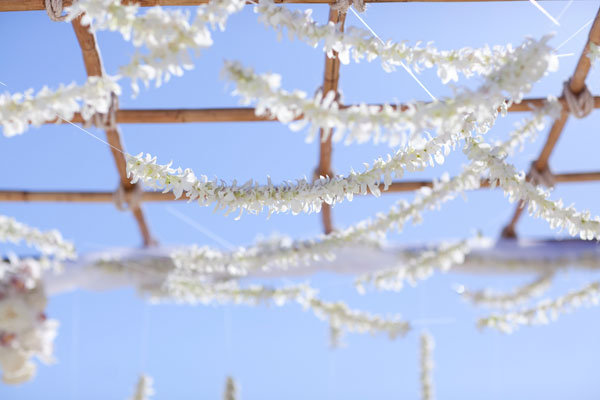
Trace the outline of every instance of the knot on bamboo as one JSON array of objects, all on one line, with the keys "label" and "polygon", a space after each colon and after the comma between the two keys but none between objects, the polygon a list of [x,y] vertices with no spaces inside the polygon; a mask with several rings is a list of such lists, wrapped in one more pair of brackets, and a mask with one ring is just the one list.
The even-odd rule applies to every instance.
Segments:
[{"label": "knot on bamboo", "polygon": [[571,90],[570,85],[570,79],[564,83],[563,95],[571,113],[577,118],[583,118],[590,114],[594,107],[594,99],[592,95],[586,85],[580,93],[576,94]]},{"label": "knot on bamboo", "polygon": [[350,6],[353,6],[356,11],[362,13],[366,11],[366,5],[364,0],[336,0],[336,3],[331,4],[331,8],[343,14],[346,14]]},{"label": "knot on bamboo", "polygon": [[139,208],[141,203],[143,192],[141,185],[137,184],[130,189],[125,189],[123,185],[119,184],[118,188],[116,190],[113,194],[113,201],[116,208],[120,211],[126,211],[135,209]]},{"label": "knot on bamboo", "polygon": [[541,185],[548,188],[553,188],[556,182],[553,174],[547,166],[542,170],[537,169],[534,162],[532,163],[531,168],[529,173],[529,177],[532,183],[537,186]]},{"label": "knot on bamboo", "polygon": [[63,15],[63,0],[45,0],[45,5],[46,11],[51,20],[56,22],[60,22],[65,21],[68,15]]}]

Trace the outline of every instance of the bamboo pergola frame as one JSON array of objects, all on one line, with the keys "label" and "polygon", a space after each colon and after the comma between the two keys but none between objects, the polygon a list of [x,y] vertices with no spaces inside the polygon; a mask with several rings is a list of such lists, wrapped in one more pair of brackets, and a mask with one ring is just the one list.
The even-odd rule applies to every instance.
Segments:
[{"label": "bamboo pergola frame", "polygon": [[[269,122],[275,119],[256,116],[253,108],[239,107],[234,108],[178,109],[120,109],[116,111],[116,122],[120,124],[141,123],[192,123],[215,122]],[[66,202],[97,203],[114,201],[114,193],[93,191],[40,191],[0,190],[0,202]],[[72,25],[82,52],[84,64],[88,76],[102,76],[104,72],[101,54],[94,34],[81,25],[79,17],[73,21]],[[107,141],[110,145],[125,200],[132,204],[131,199],[136,186],[127,179],[126,164],[120,130],[116,127],[105,131]],[[590,30],[588,41],[581,54],[576,68],[569,82],[570,88],[575,95],[585,90],[585,82],[591,66],[590,60],[587,55],[590,42],[600,44],[600,10]],[[541,153],[531,166],[541,172],[549,169],[549,159],[566,124],[570,111],[565,99],[561,95],[562,112],[551,128]],[[320,141],[318,163],[314,176],[332,176],[333,172],[331,167],[332,151],[331,132],[320,131],[320,136],[328,139]],[[340,63],[336,53],[333,58],[325,57],[324,77],[322,89],[325,93],[338,90]],[[45,0],[0,0],[0,12],[45,10]],[[556,183],[600,181],[600,171],[552,174]],[[130,209],[135,219],[146,247],[155,244],[141,206],[134,206]],[[209,0],[124,0],[123,3],[137,3],[144,7],[159,5],[191,6],[207,3]],[[278,3],[330,4],[329,21],[344,25],[346,15],[331,8],[331,0],[274,0]],[[392,184],[385,193],[405,192],[433,186],[431,181],[399,181]],[[450,2],[527,1],[523,0],[364,0],[368,3],[423,2]],[[531,98],[510,106],[508,112],[528,112],[532,107],[542,105],[545,99]],[[176,201],[171,193],[143,192],[139,196],[140,202]],[[502,233],[503,237],[512,238],[516,237],[515,227],[521,215],[524,204],[520,202],[513,217]],[[328,204],[322,204],[322,219],[324,232],[328,234],[333,231],[331,208]],[[76,113],[70,123],[84,123],[81,115]],[[600,108],[600,96],[595,96],[594,108]],[[482,180],[481,188],[490,188],[488,180]],[[73,0],[64,0],[62,5],[69,6]],[[54,120],[46,123],[66,123]],[[398,104],[402,110],[406,107]]]}]

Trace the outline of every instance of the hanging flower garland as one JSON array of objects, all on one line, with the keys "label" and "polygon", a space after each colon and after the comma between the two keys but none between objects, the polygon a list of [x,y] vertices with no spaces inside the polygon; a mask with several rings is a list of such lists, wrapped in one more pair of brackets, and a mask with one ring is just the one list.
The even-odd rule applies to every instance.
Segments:
[{"label": "hanging flower garland", "polygon": [[454,265],[462,264],[470,250],[474,240],[464,240],[457,243],[443,243],[435,248],[426,250],[402,263],[400,266],[361,275],[356,279],[355,285],[360,294],[365,292],[364,285],[372,283],[378,290],[397,291],[402,290],[405,281],[414,287],[418,281],[429,279],[433,275],[435,268],[445,273]]},{"label": "hanging flower garland", "polygon": [[438,67],[437,74],[444,84],[453,81],[458,81],[459,74],[469,77],[476,74],[487,75],[512,60],[510,55],[515,51],[510,44],[506,46],[485,47],[478,49],[465,47],[457,50],[443,51],[436,49],[431,42],[422,48],[418,42],[413,48],[405,42],[396,43],[390,40],[384,43],[367,30],[351,26],[342,31],[339,26],[331,22],[325,25],[319,24],[312,18],[312,8],[304,11],[292,10],[284,6],[278,5],[272,0],[260,0],[253,10],[259,15],[259,21],[276,30],[281,40],[285,29],[291,41],[295,37],[316,48],[323,41],[323,51],[331,58],[336,52],[341,64],[348,64],[352,60],[359,63],[363,58],[370,62],[379,57],[384,71],[389,72],[404,64],[418,72],[426,68]]},{"label": "hanging flower garland", "polygon": [[301,91],[288,92],[280,88],[281,76],[274,74],[260,75],[236,62],[226,62],[223,71],[224,77],[237,85],[233,93],[242,96],[242,105],[256,101],[256,115],[273,117],[284,123],[290,123],[291,130],[298,130],[310,123],[307,141],[313,140],[320,129],[336,129],[332,140],[339,141],[345,137],[345,143],[373,141],[378,142],[389,142],[391,147],[404,143],[406,138],[429,131],[437,131],[438,137],[445,138],[440,145],[451,146],[465,133],[474,130],[480,133],[486,133],[495,122],[499,109],[507,109],[506,98],[518,103],[522,98],[523,94],[531,89],[532,84],[542,78],[547,72],[556,70],[558,64],[557,57],[547,43],[551,37],[547,35],[538,41],[529,38],[511,54],[511,61],[487,76],[483,85],[475,91],[464,88],[458,91],[454,98],[430,103],[413,102],[403,107],[390,105],[376,106],[364,104],[341,108],[335,100],[336,93],[331,92],[324,94],[319,92],[314,98],[308,98],[306,93]]},{"label": "hanging flower garland", "polygon": [[33,260],[19,260],[13,257],[9,265],[4,261],[0,267],[4,272],[0,280],[0,366],[4,383],[11,384],[19,384],[30,380],[34,377],[37,368],[31,359],[35,357],[47,364],[54,362],[53,353],[53,341],[57,333],[58,321],[46,318],[45,311],[47,300],[40,278],[42,267]]},{"label": "hanging flower garland", "polygon": [[254,285],[241,289],[235,281],[214,284],[181,274],[171,274],[168,278],[164,290],[150,294],[155,302],[163,298],[174,299],[182,302],[208,304],[215,302],[221,304],[227,303],[255,305],[272,301],[276,306],[281,306],[289,302],[297,302],[306,310],[310,310],[320,319],[328,321],[330,328],[330,339],[333,346],[339,345],[341,336],[344,331],[363,333],[386,333],[391,340],[404,335],[411,329],[410,324],[397,315],[389,319],[352,309],[342,302],[326,302],[317,298],[317,291],[307,285],[297,285],[280,288],[270,288]]},{"label": "hanging flower garland", "polygon": [[600,282],[593,282],[579,290],[573,291],[555,299],[549,299],[539,302],[535,307],[518,311],[514,311],[503,314],[493,314],[478,321],[479,328],[493,328],[505,333],[511,333],[518,329],[520,325],[537,325],[546,324],[557,319],[560,314],[564,314],[572,312],[576,309],[585,306],[597,306],[600,302]]},{"label": "hanging flower garland", "polygon": [[[210,182],[206,176],[197,177],[191,169],[171,168],[171,163],[164,165],[158,164],[156,158],[148,154],[144,157],[141,152],[138,156],[126,155],[128,175],[133,183],[140,182],[149,187],[167,192],[172,191],[177,199],[184,194],[190,201],[197,200],[202,207],[216,203],[216,209],[226,209],[226,215],[239,210],[239,219],[244,210],[253,214],[257,214],[266,208],[270,214],[288,212],[293,214],[319,212],[323,202],[333,205],[344,200],[352,200],[354,194],[366,194],[368,191],[378,196],[380,192],[379,186],[383,175],[383,191],[392,183],[392,175],[401,176],[404,167],[412,171],[420,169],[437,158],[439,163],[443,159],[442,148],[446,153],[450,149],[441,145],[437,136],[430,141],[419,151],[415,150],[406,152],[399,151],[394,157],[389,156],[387,160],[379,159],[375,161],[372,168],[368,168],[362,173],[351,172],[347,177],[341,176],[330,178],[322,177],[310,184],[305,178],[294,182],[288,181],[279,186],[273,185],[268,177],[268,185],[261,185],[251,180],[240,186],[235,181],[230,185],[216,178]],[[552,100],[544,107],[534,111],[532,117],[525,120],[520,130],[535,131],[543,127],[545,115],[553,115],[560,107],[557,101]]]},{"label": "hanging flower garland", "polygon": [[26,131],[29,125],[40,126],[48,121],[57,120],[71,120],[76,112],[81,112],[83,120],[88,120],[96,113],[107,113],[111,103],[111,93],[120,94],[122,90],[113,77],[89,77],[84,85],[78,86],[73,83],[67,86],[60,86],[57,90],[53,91],[47,87],[43,87],[37,94],[33,95],[33,88],[21,93],[12,94],[8,93],[0,94],[0,122],[5,136],[11,137]]},{"label": "hanging flower garland", "polygon": [[43,232],[35,228],[26,225],[17,221],[11,217],[0,215],[0,242],[10,242],[16,244],[24,240],[27,245],[37,248],[44,256],[51,256],[57,261],[63,261],[69,259],[74,259],[76,255],[74,246],[71,242],[65,241],[57,230]]},{"label": "hanging flower garland", "polygon": [[435,343],[432,335],[427,332],[422,332],[420,336],[420,372],[421,394],[421,400],[431,400],[435,399],[432,373],[433,373],[434,364],[432,355],[435,345]]},{"label": "hanging flower garland", "polygon": [[153,378],[147,375],[141,375],[138,380],[135,390],[134,395],[129,400],[149,400],[154,396],[155,392],[153,385]]},{"label": "hanging flower garland", "polygon": [[554,272],[542,274],[531,282],[517,287],[511,291],[506,293],[496,291],[491,289],[487,289],[476,291],[472,291],[462,285],[457,288],[457,293],[464,299],[475,305],[496,308],[508,309],[513,308],[526,302],[535,297],[539,297],[545,293],[550,287],[553,281],[554,276]]}]

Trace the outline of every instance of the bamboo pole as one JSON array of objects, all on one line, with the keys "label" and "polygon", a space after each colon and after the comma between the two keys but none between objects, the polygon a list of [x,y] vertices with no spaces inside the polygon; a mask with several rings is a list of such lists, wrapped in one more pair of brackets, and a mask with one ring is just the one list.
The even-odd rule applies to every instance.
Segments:
[{"label": "bamboo pole", "polygon": [[[9,11],[26,11],[45,10],[44,0],[0,0],[0,12]],[[131,4],[136,3],[143,7],[162,6],[191,6],[205,4],[210,0],[123,0],[122,3],[127,4]],[[529,0],[365,0],[366,3],[405,3],[409,2],[430,3],[465,3],[486,2],[501,1],[505,2],[528,1]],[[328,4],[332,1],[326,0],[275,0],[276,3],[303,4]],[[74,2],[71,0],[63,0],[63,7],[69,6]],[[253,4],[252,2],[248,1],[248,4]],[[549,0],[540,0],[543,1],[551,1]]]},{"label": "bamboo pole", "polygon": [[[333,175],[332,168],[332,143],[333,129],[320,129],[319,160],[315,178],[321,176],[328,177]],[[324,79],[321,89],[324,95],[332,91],[337,95],[338,91],[340,63],[337,52],[333,51],[333,57],[325,56]],[[323,203],[321,209],[321,214],[322,222],[325,234],[333,232],[332,210],[329,204]],[[329,22],[335,24],[339,25],[340,30],[344,31],[344,26],[346,14],[330,6],[329,17]]]},{"label": "bamboo pole", "polygon": [[[81,25],[81,16],[72,21],[72,25],[79,43],[82,53],[85,67],[88,76],[102,76],[104,73],[101,56],[96,39],[95,34],[90,32],[88,27]],[[119,129],[117,127],[106,130],[106,136],[116,165],[120,180],[120,184],[126,193],[135,190],[136,186],[127,178],[126,161],[124,155],[125,150],[123,146]],[[144,245],[151,246],[154,242],[142,210],[139,205],[132,205],[131,210],[142,234]]]},{"label": "bamboo pole", "polygon": [[[210,123],[233,122],[271,122],[276,120],[272,118],[256,116],[254,108],[248,107],[235,107],[233,108],[211,108],[189,109],[119,109],[116,113],[116,121],[120,124],[147,124],[170,123]],[[508,112],[527,112],[531,111],[532,107],[540,107],[545,103],[545,98],[530,98],[524,100],[518,104],[513,104],[508,110]],[[80,113],[76,113],[70,122],[77,123],[84,123]],[[600,96],[594,96],[594,108],[600,108]],[[567,112],[569,108],[562,97],[559,100]],[[53,120],[47,122],[48,124],[55,123],[68,123],[63,120]],[[407,105],[399,105],[393,107],[407,110]],[[340,105],[342,109],[350,107],[353,105]],[[380,104],[371,104],[371,106],[383,106]],[[297,120],[303,118],[300,115]]]},{"label": "bamboo pole", "polygon": [[[585,88],[585,81],[589,73],[591,65],[591,61],[588,56],[590,43],[600,44],[600,11],[599,9],[592,26],[589,32],[588,39],[583,49],[574,72],[569,82],[569,88],[575,94],[581,93]],[[532,167],[541,172],[546,170],[549,166],[549,159],[563,131],[569,116],[567,107],[565,107],[563,101],[563,109],[560,116],[555,121],[550,129],[548,136],[539,156],[534,162]],[[501,236],[505,238],[516,238],[516,226],[521,216],[525,205],[523,201],[519,201],[510,222],[503,228]],[[597,101],[594,97],[594,107],[597,108]]]},{"label": "bamboo pole", "polygon": [[[0,202],[44,202],[67,203],[112,203],[114,200],[114,193],[106,191],[34,191],[12,190],[0,190]],[[596,172],[581,172],[557,174],[553,175],[556,183],[580,183],[600,181],[600,171]],[[433,182],[425,180],[418,181],[405,181],[393,182],[387,190],[382,192],[388,194],[414,191],[424,187],[433,187]],[[184,196],[176,200],[172,193],[152,192],[143,192],[140,196],[140,201],[145,202],[156,202],[189,201]],[[481,185],[481,189],[490,188],[489,181],[482,180]],[[125,194],[126,200],[133,196],[131,192]],[[383,185],[380,186],[383,191]]]}]

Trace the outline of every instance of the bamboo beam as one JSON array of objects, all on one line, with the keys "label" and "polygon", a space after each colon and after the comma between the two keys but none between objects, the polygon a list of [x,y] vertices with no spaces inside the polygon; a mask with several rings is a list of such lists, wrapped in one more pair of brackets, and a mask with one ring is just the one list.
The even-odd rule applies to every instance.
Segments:
[{"label": "bamboo beam", "polygon": [[[44,0],[0,0],[0,12],[9,11],[26,11],[45,10]],[[123,0],[122,3],[127,4],[131,4],[136,3],[143,7],[162,6],[191,6],[205,4],[210,0]],[[487,2],[501,1],[505,2],[526,1],[529,0],[365,0],[366,3],[405,3],[409,2],[432,3],[464,3]],[[276,3],[303,4],[328,4],[332,1],[326,0],[275,0]],[[74,2],[71,0],[63,0],[63,7],[69,6]],[[248,1],[248,4],[253,4],[252,2]],[[551,1],[549,0],[541,0],[544,1]]]},{"label": "bamboo beam", "polygon": [[[232,122],[271,122],[276,120],[272,118],[256,116],[254,108],[248,107],[235,107],[233,108],[211,108],[189,109],[119,109],[116,113],[116,122],[122,124],[147,124],[170,123],[209,123]],[[527,112],[531,111],[532,107],[540,107],[545,103],[545,98],[530,98],[524,100],[518,104],[513,104],[508,110],[508,112]],[[80,113],[76,113],[70,122],[77,123],[84,123]],[[594,106],[596,109],[600,108],[600,96],[594,96]],[[49,124],[54,123],[68,123],[61,119],[46,122]],[[562,97],[559,100],[565,109],[568,110],[568,106]],[[398,105],[402,110],[408,109],[406,105]],[[353,105],[340,105],[340,108],[347,108]],[[371,106],[383,106],[380,104],[371,104]],[[300,115],[297,120],[303,118]]]},{"label": "bamboo beam", "polygon": [[[316,177],[324,176],[328,177],[333,175],[332,168],[332,143],[333,129],[320,129],[319,158],[318,166],[316,172]],[[333,57],[325,56],[324,78],[322,87],[321,88],[324,95],[332,91],[337,95],[338,91],[340,63],[337,52],[333,51]],[[321,210],[321,216],[325,234],[329,234],[333,231],[333,227],[331,206],[323,202]],[[340,30],[344,31],[344,26],[346,14],[330,6],[329,17],[329,22],[335,24],[339,25]]]},{"label": "bamboo beam", "polygon": [[[600,44],[600,10],[599,10],[590,29],[587,41],[583,49],[574,72],[569,82],[569,88],[576,95],[582,92],[585,88],[585,81],[589,73],[591,65],[591,61],[588,56],[590,43]],[[558,119],[556,119],[551,128],[543,148],[539,156],[534,162],[532,167],[541,172],[549,168],[549,159],[563,131],[568,119],[568,111],[563,102],[563,109]],[[508,224],[502,230],[501,236],[505,238],[516,238],[516,225],[521,217],[525,204],[521,201],[518,203],[512,218]],[[596,109],[596,98],[594,98],[594,105]]]},{"label": "bamboo beam", "polygon": [[[95,34],[90,32],[87,27],[81,25],[81,16],[73,20],[72,25],[81,48],[85,67],[88,76],[102,76],[104,73],[101,56],[96,39]],[[135,190],[136,186],[127,178],[126,161],[124,155],[125,150],[123,146],[119,129],[116,127],[111,129],[106,129],[106,136],[116,165],[120,180],[120,184],[126,193]],[[142,234],[144,246],[149,246],[155,242],[151,236],[150,231],[142,210],[137,204],[130,208]]]},{"label": "bamboo beam", "polygon": [[[15,190],[0,190],[0,202],[45,202],[68,203],[112,203],[114,200],[114,193],[106,191],[37,191]],[[557,174],[553,175],[556,183],[582,183],[587,182],[600,181],[600,171],[596,172],[581,172]],[[433,187],[432,181],[422,180],[420,181],[405,181],[393,182],[387,190],[381,193],[397,193],[414,191],[424,187]],[[143,192],[140,196],[140,201],[145,202],[156,202],[189,201],[184,196],[176,200],[172,193],[152,192]],[[489,181],[484,179],[481,183],[481,188],[490,188]],[[125,194],[126,201],[133,194],[130,192]],[[381,188],[383,191],[383,184]]]}]

